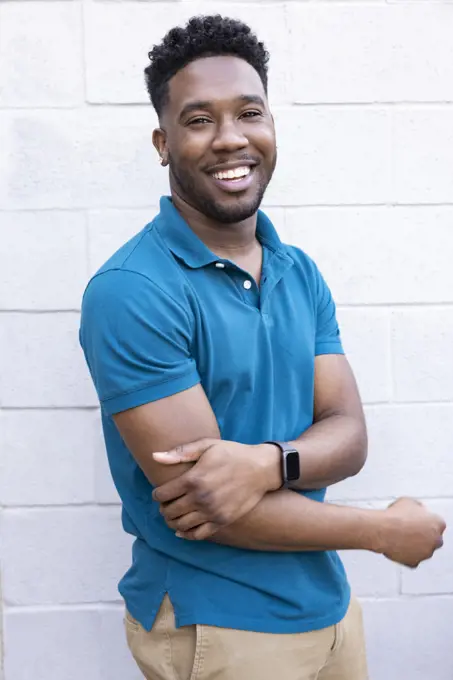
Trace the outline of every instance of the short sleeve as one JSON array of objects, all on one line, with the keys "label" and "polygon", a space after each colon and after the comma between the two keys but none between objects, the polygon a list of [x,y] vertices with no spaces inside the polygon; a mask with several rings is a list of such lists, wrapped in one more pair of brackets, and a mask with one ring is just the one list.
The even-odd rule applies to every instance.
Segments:
[{"label": "short sleeve", "polygon": [[119,269],[98,274],[89,284],[83,298],[80,332],[80,341],[102,408],[106,414],[110,415],[166,397],[189,388],[200,382],[195,362],[190,351],[192,333],[191,320],[184,307],[146,277],[136,272]]},{"label": "short sleeve", "polygon": [[320,272],[316,269],[317,279],[317,295],[316,328],[315,355],[332,354],[344,354],[339,328],[336,316],[336,307],[329,288],[326,283]]}]

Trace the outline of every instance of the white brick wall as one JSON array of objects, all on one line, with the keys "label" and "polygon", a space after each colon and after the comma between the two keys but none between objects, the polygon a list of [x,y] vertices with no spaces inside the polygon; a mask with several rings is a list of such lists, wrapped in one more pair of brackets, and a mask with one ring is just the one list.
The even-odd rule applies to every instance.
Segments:
[{"label": "white brick wall", "polygon": [[[370,460],[363,474],[331,490],[330,498],[379,508],[396,495],[413,494],[425,500],[453,523],[453,46],[453,2],[449,0],[310,0],[256,2],[116,0],[0,1],[0,227],[3,259],[0,271],[0,553],[5,659],[3,680],[140,680],[124,644],[117,582],[129,560],[130,541],[121,531],[117,495],[108,473],[95,397],[78,345],[77,332],[81,293],[87,278],[113,250],[152,217],[167,183],[150,141],[155,118],[147,103],[142,74],[148,48],[172,25],[198,13],[216,10],[246,19],[271,47],[271,94],[279,135],[279,169],[264,201],[284,237],[308,251],[319,263],[336,296],[345,343],[365,401],[370,434]],[[445,549],[416,571],[404,570],[372,554],[344,554],[353,586],[364,602],[372,680],[452,680],[453,542],[447,532]]]}]

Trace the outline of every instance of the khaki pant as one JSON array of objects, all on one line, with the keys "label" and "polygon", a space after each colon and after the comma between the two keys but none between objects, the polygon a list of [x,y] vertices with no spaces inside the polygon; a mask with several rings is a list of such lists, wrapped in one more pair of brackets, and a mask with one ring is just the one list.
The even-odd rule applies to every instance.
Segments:
[{"label": "khaki pant", "polygon": [[165,596],[152,630],[148,632],[126,612],[125,621],[128,645],[139,667],[147,680],[368,680],[361,606],[354,597],[344,619],[338,625],[312,632],[297,634],[267,634],[198,625],[175,628],[173,608],[169,598]]}]

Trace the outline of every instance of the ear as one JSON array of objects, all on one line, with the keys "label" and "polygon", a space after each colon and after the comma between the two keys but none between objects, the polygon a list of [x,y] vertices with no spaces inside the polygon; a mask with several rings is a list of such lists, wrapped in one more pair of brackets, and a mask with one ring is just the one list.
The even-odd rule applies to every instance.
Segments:
[{"label": "ear", "polygon": [[152,138],[153,144],[157,151],[159,156],[160,162],[165,167],[168,163],[168,153],[166,139],[166,135],[165,131],[161,128],[156,128],[153,132]]}]

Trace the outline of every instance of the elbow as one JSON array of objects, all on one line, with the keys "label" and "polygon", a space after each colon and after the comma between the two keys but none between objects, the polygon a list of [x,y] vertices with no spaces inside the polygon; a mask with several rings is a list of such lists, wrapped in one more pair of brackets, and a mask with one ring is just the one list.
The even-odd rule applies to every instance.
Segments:
[{"label": "elbow", "polygon": [[355,476],[360,473],[366,463],[368,452],[368,438],[365,424],[361,424],[357,429],[354,439],[354,444],[351,448],[352,454],[350,463],[351,462],[350,477]]}]

